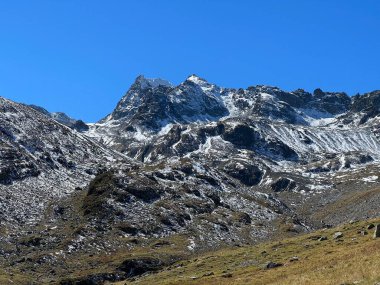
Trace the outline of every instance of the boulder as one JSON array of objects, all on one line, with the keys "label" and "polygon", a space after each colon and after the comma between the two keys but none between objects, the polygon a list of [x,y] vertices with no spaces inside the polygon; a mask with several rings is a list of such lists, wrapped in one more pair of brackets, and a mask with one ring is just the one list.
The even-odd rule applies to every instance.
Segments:
[{"label": "boulder", "polygon": [[325,236],[321,236],[318,240],[319,241],[324,241],[329,239]]},{"label": "boulder", "polygon": [[230,273],[225,273],[221,275],[221,277],[226,278],[231,278],[232,276],[232,274]]},{"label": "boulder", "polygon": [[377,224],[375,227],[374,233],[373,236],[375,238],[379,238],[380,236],[380,224]]},{"label": "boulder", "polygon": [[128,278],[141,275],[147,272],[153,272],[158,270],[162,268],[165,264],[162,260],[155,258],[147,257],[129,259],[125,260],[118,269],[125,273]]},{"label": "boulder", "polygon": [[288,262],[292,262],[299,261],[299,257],[298,256],[294,256],[288,260],[290,261]]},{"label": "boulder", "polygon": [[268,262],[265,266],[266,269],[270,269],[283,266],[283,265],[282,263],[278,263],[270,261],[271,262]]},{"label": "boulder", "polygon": [[369,230],[375,227],[376,226],[372,223],[368,225],[367,228]]},{"label": "boulder", "polygon": [[343,233],[341,232],[336,232],[335,234],[334,232],[333,239],[339,239],[343,237]]}]

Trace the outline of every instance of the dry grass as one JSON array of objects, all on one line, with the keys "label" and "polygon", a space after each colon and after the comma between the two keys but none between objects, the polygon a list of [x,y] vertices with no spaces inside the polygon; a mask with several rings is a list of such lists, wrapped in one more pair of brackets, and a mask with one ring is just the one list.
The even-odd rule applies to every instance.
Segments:
[{"label": "dry grass", "polygon": [[[253,247],[231,248],[203,255],[196,258],[178,263],[156,274],[151,274],[131,282],[121,282],[116,284],[182,284],[224,285],[269,284],[288,285],[306,284],[311,285],[316,284],[320,285],[327,284],[376,284],[380,279],[380,239],[373,240],[372,236],[373,230],[368,231],[368,235],[361,235],[358,231],[362,230],[370,222],[360,222],[336,228],[274,242],[261,244]],[[263,265],[269,261],[283,263],[284,266],[272,269],[264,269]],[[339,240],[333,240],[332,235],[337,231],[343,231],[344,237]],[[325,241],[315,240],[319,236],[325,236],[329,239]],[[293,256],[297,256],[300,260],[291,262],[290,260]],[[370,221],[376,223],[380,221]]]}]

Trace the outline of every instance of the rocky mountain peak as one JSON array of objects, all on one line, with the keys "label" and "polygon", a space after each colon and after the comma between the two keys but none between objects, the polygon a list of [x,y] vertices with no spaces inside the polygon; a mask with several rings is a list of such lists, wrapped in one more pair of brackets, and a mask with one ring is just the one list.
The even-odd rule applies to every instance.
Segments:
[{"label": "rocky mountain peak", "polygon": [[188,81],[192,82],[196,84],[201,84],[208,83],[206,79],[205,81],[205,79],[200,77],[195,74],[191,74],[193,75],[187,76],[189,77],[185,80]]},{"label": "rocky mountain peak", "polygon": [[155,88],[159,86],[173,87],[173,86],[169,81],[158,78],[147,78],[143,76],[145,75],[139,75],[136,79],[133,85],[135,85],[142,89],[151,88]]},{"label": "rocky mountain peak", "polygon": [[222,89],[218,86],[214,84],[210,83],[205,79],[193,74],[188,77],[183,83],[178,86],[178,88],[183,89],[193,89],[189,92],[194,94],[193,95],[199,96],[205,95],[213,97],[218,97],[220,94]]},{"label": "rocky mountain peak", "polygon": [[137,114],[137,110],[141,110],[146,108],[150,105],[154,104],[154,102],[160,101],[162,97],[167,91],[166,89],[172,89],[173,85],[168,81],[162,79],[156,78],[153,79],[147,78],[140,74],[136,79],[127,92],[121,99],[112,113],[108,116],[99,122],[105,122],[109,120],[128,120]]},{"label": "rocky mountain peak", "polygon": [[313,91],[313,95],[318,98],[320,98],[324,96],[325,94],[326,93],[321,90],[323,89],[318,88]]},{"label": "rocky mountain peak", "polygon": [[125,124],[137,126],[143,129],[153,130],[157,130],[169,123],[183,123],[195,121],[211,120],[215,117],[220,117],[229,114],[220,97],[220,88],[195,75],[192,75],[179,85],[175,87],[166,80],[158,79],[148,79],[143,76],[139,76],[128,91],[124,97],[120,100],[115,109],[109,116],[99,123],[103,123],[111,120],[122,122]]}]

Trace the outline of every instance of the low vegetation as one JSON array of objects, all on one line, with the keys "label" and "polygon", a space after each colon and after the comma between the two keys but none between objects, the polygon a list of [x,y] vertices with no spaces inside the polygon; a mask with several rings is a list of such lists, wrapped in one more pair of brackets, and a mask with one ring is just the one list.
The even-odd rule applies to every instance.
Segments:
[{"label": "low vegetation", "polygon": [[374,228],[368,227],[369,225],[379,223],[380,219],[361,222],[355,222],[335,228],[317,231],[306,235],[260,244],[256,246],[249,246],[223,249],[215,252],[200,255],[188,260],[178,262],[156,273],[146,274],[140,278],[114,283],[118,285],[125,284],[179,284],[183,285],[188,284],[220,285],[227,284],[239,285],[254,284],[279,284],[284,285],[311,284],[377,284],[380,280],[380,239],[373,239]]}]

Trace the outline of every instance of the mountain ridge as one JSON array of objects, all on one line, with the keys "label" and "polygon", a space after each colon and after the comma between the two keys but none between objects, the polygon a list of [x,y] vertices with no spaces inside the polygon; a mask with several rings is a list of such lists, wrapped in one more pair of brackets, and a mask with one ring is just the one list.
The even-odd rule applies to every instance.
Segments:
[{"label": "mountain ridge", "polygon": [[[172,100],[176,101],[182,100],[183,105],[191,103],[184,101],[183,95],[179,93],[183,90],[178,90],[185,84],[189,83],[193,85],[194,89],[201,89],[201,95],[207,95],[213,97],[218,97],[219,95],[224,98],[222,107],[226,107],[231,117],[232,109],[238,107],[240,112],[244,111],[245,107],[250,107],[243,101],[249,97],[255,97],[255,94],[249,94],[249,91],[255,93],[258,98],[257,93],[273,95],[281,102],[285,102],[292,107],[299,108],[308,104],[310,108],[335,115],[341,114],[348,111],[352,106],[353,110],[359,110],[357,106],[359,101],[364,102],[359,98],[371,97],[371,94],[376,94],[377,90],[360,95],[356,95],[352,97],[348,96],[345,92],[325,92],[318,88],[312,93],[306,91],[302,89],[298,89],[289,92],[284,91],[277,87],[264,85],[251,86],[246,89],[226,88],[215,85],[198,76],[193,74],[188,77],[185,81],[175,86],[162,79],[147,79],[141,75],[137,77],[131,88],[123,98],[119,102],[116,108],[110,115],[102,119],[97,123],[103,123],[109,117],[119,119],[123,117],[123,105],[131,99],[131,95],[134,95],[133,98],[137,98],[137,103],[141,103],[139,100],[145,96],[149,96],[143,92],[138,92],[147,89],[157,89],[157,97],[161,95],[168,97]],[[150,86],[149,84],[139,89],[142,80],[148,81],[161,81],[166,84],[158,84]],[[235,96],[244,95],[234,102],[228,102],[232,98],[228,98],[231,92]],[[163,87],[171,90],[175,90],[174,94],[170,92],[162,95]],[[124,107],[127,111],[138,106],[134,106],[128,105]],[[187,121],[182,116],[178,122],[182,122]],[[190,97],[191,94],[183,94]],[[167,106],[171,102],[165,102]],[[252,102],[247,103],[252,105]],[[206,108],[206,115],[208,115]]]}]

